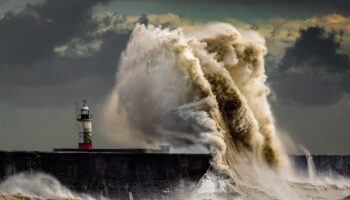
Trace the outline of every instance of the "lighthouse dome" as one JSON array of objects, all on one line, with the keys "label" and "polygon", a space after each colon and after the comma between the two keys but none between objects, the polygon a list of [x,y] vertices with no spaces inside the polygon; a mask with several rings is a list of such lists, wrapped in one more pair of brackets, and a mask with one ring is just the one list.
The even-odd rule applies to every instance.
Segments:
[{"label": "lighthouse dome", "polygon": [[89,107],[85,105],[84,105],[81,110],[84,110],[88,111],[89,109]]}]

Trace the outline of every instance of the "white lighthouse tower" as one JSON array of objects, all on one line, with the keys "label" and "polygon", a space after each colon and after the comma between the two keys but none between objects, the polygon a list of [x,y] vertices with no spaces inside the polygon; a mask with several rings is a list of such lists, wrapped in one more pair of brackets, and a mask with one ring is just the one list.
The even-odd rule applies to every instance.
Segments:
[{"label": "white lighthouse tower", "polygon": [[81,149],[91,149],[93,148],[92,143],[92,116],[90,113],[89,107],[87,105],[87,101],[85,100],[83,100],[83,105],[80,109],[80,114],[77,115],[77,119],[79,128],[79,139],[78,148]]}]

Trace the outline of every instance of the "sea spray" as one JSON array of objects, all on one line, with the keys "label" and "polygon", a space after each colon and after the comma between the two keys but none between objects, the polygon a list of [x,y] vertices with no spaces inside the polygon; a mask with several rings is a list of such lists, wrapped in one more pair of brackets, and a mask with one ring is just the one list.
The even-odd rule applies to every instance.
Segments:
[{"label": "sea spray", "polygon": [[[239,33],[232,26],[225,24],[218,24],[226,29],[226,33],[205,36],[212,38],[211,44],[216,40],[221,41],[223,36],[232,39],[227,42],[229,46],[240,45],[240,53],[233,55],[238,60],[233,68],[241,68],[242,80],[236,81],[227,68],[226,64],[217,58],[226,56],[224,55],[219,56],[208,43],[209,38],[186,37],[181,30],[162,30],[158,28],[137,25],[132,35],[128,46],[122,57],[117,77],[117,82],[113,97],[107,106],[108,121],[113,121],[120,117],[117,109],[124,110],[129,128],[135,131],[144,133],[149,140],[163,140],[177,146],[182,146],[218,137],[226,144],[221,149],[226,152],[227,145],[236,151],[235,155],[226,155],[234,157],[242,153],[252,153],[256,156],[262,154],[264,162],[278,169],[283,160],[282,150],[278,145],[278,140],[274,129],[272,116],[266,98],[268,88],[264,84],[266,78],[264,74],[262,58],[265,52],[251,44],[255,41],[250,41],[245,49],[245,40],[239,38]],[[250,83],[263,87],[254,90]],[[217,46],[222,54],[230,54],[223,51],[223,47]],[[111,113],[115,112],[115,116],[111,117]],[[233,159],[226,159],[227,163]],[[148,41],[145,45],[143,41]],[[226,63],[235,64],[228,61]],[[214,29],[213,25],[209,28]],[[248,73],[249,77],[244,75]]]},{"label": "sea spray", "polygon": [[[267,100],[269,89],[265,82],[264,56],[267,52],[263,38],[253,31],[239,31],[229,24],[217,23],[186,31],[179,29],[171,30],[152,26],[136,25],[126,49],[122,54],[116,79],[116,85],[106,106],[106,127],[116,132],[127,131],[133,141],[138,140],[141,144],[152,145],[162,143],[168,143],[175,147],[183,147],[200,144],[207,147],[212,155],[211,168],[198,184],[193,194],[194,199],[210,198],[271,199],[320,199],[321,195],[328,199],[343,198],[348,191],[349,183],[343,184],[333,180],[332,185],[321,181],[316,185],[294,175],[287,155],[282,147],[281,142],[276,130],[271,110]],[[317,189],[321,184],[323,188],[322,192]],[[308,190],[317,191],[313,193]]]},{"label": "sea spray", "polygon": [[302,152],[303,151],[306,158],[307,170],[307,174],[310,182],[312,182],[314,179],[316,175],[316,170],[312,155],[311,154],[305,147],[301,147]]},{"label": "sea spray", "polygon": [[[71,191],[60,183],[57,179],[49,175],[41,173],[20,173],[15,175],[8,177],[5,181],[0,184],[0,199],[5,200],[21,200],[25,199],[32,200],[52,199],[63,200],[97,200],[89,195],[75,193]],[[100,197],[101,200],[106,198]]]}]

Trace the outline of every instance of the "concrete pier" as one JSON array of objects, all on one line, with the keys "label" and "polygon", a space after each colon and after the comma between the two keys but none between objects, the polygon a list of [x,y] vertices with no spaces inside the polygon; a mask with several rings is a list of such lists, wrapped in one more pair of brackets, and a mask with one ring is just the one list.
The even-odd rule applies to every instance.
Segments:
[{"label": "concrete pier", "polygon": [[149,153],[129,152],[125,151],[119,152],[87,152],[0,152],[0,181],[11,175],[22,172],[43,172],[51,175],[55,177],[64,185],[74,191],[97,195],[102,195],[110,197],[114,199],[129,199],[131,193],[134,199],[165,199],[174,195],[185,194],[193,189],[195,185],[207,170],[209,166],[209,155],[203,154],[179,154]]},{"label": "concrete pier", "polygon": [[[206,154],[170,154],[159,151],[123,150],[119,151],[115,150],[104,150],[100,151],[85,151],[41,152],[14,152],[0,151],[0,179],[1,181],[14,174],[22,172],[43,172],[51,175],[55,177],[64,185],[74,191],[97,195],[102,195],[110,197],[114,199],[130,199],[130,195],[133,199],[176,199],[175,196],[181,194],[185,194],[193,190],[195,185],[209,168],[209,163],[210,155]],[[345,176],[350,176],[350,156],[313,156],[317,173],[338,174]],[[292,159],[301,172],[306,172],[307,164],[305,156],[292,156]]]}]

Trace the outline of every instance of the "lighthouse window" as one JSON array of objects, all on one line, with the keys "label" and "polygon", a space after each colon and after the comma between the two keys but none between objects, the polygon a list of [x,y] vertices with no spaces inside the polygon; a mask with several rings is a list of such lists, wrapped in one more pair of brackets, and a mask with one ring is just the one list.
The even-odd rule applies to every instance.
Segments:
[{"label": "lighthouse window", "polygon": [[82,110],[82,114],[87,115],[88,115],[88,111],[86,110]]}]

